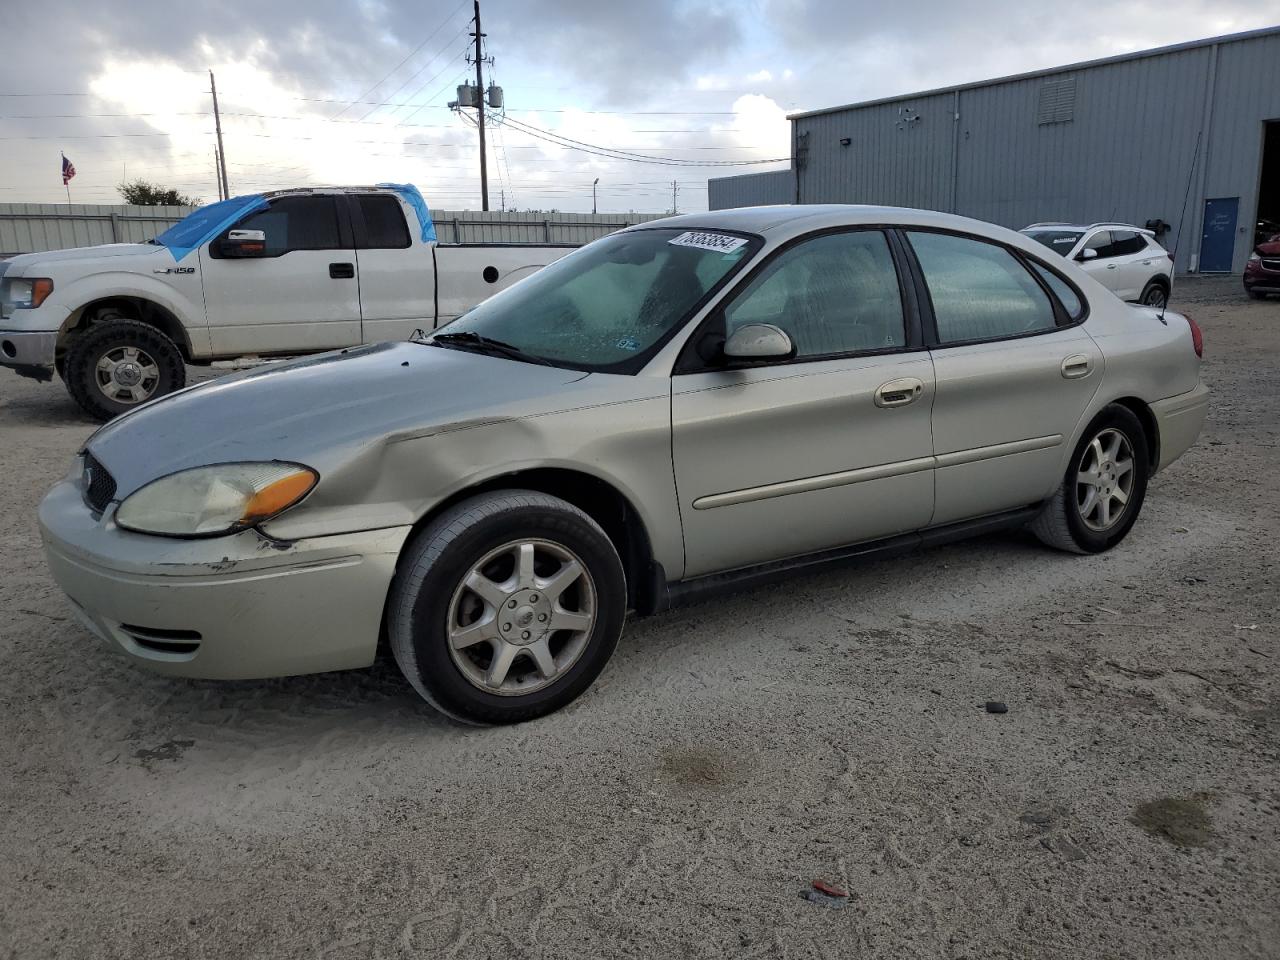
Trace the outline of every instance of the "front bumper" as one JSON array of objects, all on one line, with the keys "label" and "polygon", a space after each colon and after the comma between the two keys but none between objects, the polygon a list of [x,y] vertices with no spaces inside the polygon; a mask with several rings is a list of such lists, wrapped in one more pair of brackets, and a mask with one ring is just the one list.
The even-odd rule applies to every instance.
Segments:
[{"label": "front bumper", "polygon": [[1209,390],[1202,382],[1192,391],[1152,403],[1151,408],[1157,422],[1160,450],[1160,456],[1157,471],[1162,470],[1188,450],[1194,444],[1204,425],[1208,410]]},{"label": "front bumper", "polygon": [[38,331],[6,330],[0,329],[0,365],[17,369],[30,375],[37,375],[34,371],[46,371],[49,375],[54,371],[58,336],[57,331]]},{"label": "front bumper", "polygon": [[385,600],[409,526],[278,543],[249,530],[233,536],[184,541],[123,531],[113,522],[114,504],[97,520],[83,501],[78,483],[67,479],[54,486],[39,507],[39,521],[49,568],[82,624],[108,646],[151,670],[168,675],[217,679],[248,679],[368,667],[375,657]]}]

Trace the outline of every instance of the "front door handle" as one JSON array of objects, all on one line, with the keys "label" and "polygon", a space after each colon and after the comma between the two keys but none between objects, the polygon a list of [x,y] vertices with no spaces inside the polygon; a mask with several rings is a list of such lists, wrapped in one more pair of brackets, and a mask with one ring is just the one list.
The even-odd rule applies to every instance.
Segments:
[{"label": "front door handle", "polygon": [[329,263],[329,276],[336,279],[343,278],[347,279],[354,278],[355,274],[354,264],[347,262]]},{"label": "front door handle", "polygon": [[1107,268],[1107,269],[1112,270],[1117,269],[1118,265],[1116,264],[1109,264]]},{"label": "front door handle", "polygon": [[1061,375],[1067,379],[1077,379],[1087,377],[1092,371],[1092,360],[1087,355],[1073,355],[1064,359],[1061,364]]},{"label": "front door handle", "polygon": [[881,385],[876,391],[874,397],[875,405],[883,408],[904,406],[913,402],[921,396],[925,385],[920,379],[908,377],[892,380]]}]

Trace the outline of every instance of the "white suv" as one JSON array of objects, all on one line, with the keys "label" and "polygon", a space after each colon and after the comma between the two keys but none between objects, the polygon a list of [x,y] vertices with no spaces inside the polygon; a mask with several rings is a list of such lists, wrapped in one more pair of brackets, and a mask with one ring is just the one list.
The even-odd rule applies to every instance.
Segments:
[{"label": "white suv", "polygon": [[1156,240],[1153,232],[1130,224],[1114,223],[1075,224],[1057,223],[1035,223],[1019,231],[1066,258],[1076,260],[1084,270],[1122,299],[1156,307],[1164,307],[1170,293],[1173,274],[1172,257]]}]

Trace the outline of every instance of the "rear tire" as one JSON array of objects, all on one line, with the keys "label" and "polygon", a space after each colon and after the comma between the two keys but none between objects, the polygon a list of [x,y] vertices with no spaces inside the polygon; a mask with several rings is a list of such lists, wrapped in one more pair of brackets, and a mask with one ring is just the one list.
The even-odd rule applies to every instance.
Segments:
[{"label": "rear tire", "polygon": [[1164,308],[1167,304],[1169,293],[1167,287],[1160,281],[1154,280],[1148,282],[1144,288],[1140,297],[1140,303],[1147,306],[1158,308]]},{"label": "rear tire", "polygon": [[626,583],[621,561],[609,537],[586,513],[558,498],[524,489],[484,493],[454,506],[430,523],[406,548],[388,602],[387,625],[391,649],[402,672],[418,693],[440,712],[465,723],[498,724],[525,721],[550,713],[572,702],[592,684],[613,653],[622,629],[626,606]]},{"label": "rear tire", "polygon": [[148,401],[182,388],[185,384],[185,368],[182,355],[176,344],[160,330],[135,320],[116,319],[95,324],[72,340],[66,352],[64,378],[69,394],[87,414],[101,421],[109,420]]},{"label": "rear tire", "polygon": [[1148,440],[1137,416],[1125,406],[1113,404],[1103,409],[1084,432],[1068,464],[1062,483],[1030,526],[1033,533],[1049,547],[1081,554],[1104,552],[1123,540],[1136,521],[1144,501],[1150,472]]}]

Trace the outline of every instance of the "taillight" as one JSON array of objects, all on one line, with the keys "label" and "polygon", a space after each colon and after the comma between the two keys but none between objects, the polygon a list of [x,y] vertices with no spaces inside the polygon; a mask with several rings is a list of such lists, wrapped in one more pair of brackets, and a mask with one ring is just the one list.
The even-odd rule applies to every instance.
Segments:
[{"label": "taillight", "polygon": [[1197,357],[1203,358],[1203,339],[1202,332],[1197,323],[1189,315],[1186,318],[1189,324],[1192,336],[1193,347]]}]

